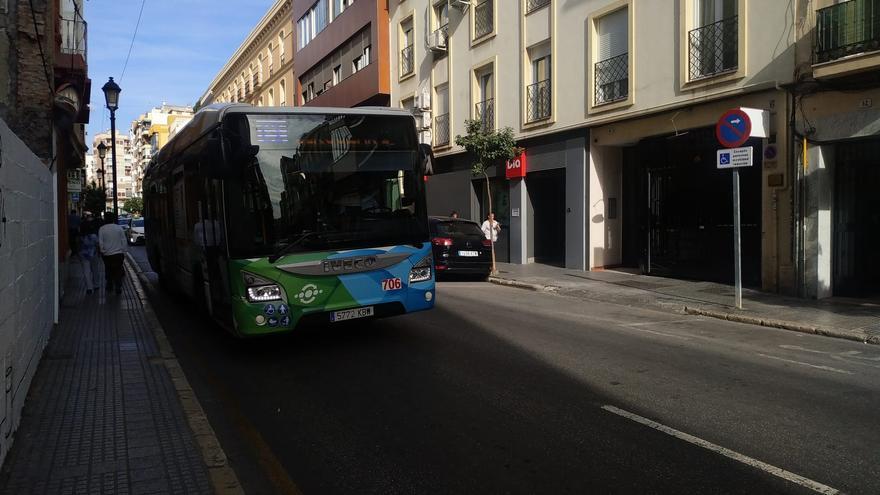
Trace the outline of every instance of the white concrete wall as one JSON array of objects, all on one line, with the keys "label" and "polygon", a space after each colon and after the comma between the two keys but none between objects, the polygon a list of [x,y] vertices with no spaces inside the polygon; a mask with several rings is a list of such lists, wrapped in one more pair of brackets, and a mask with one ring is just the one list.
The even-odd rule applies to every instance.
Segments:
[{"label": "white concrete wall", "polygon": [[[622,262],[622,219],[621,215],[622,201],[622,149],[618,147],[602,146],[592,146],[590,150],[589,171],[589,199],[587,207],[590,235],[589,268],[597,268],[618,265]],[[616,219],[608,219],[608,198],[616,198]]]},{"label": "white concrete wall", "polygon": [[28,390],[53,325],[55,292],[54,258],[55,254],[53,180],[48,169],[0,119],[0,150],[0,245],[0,366],[0,380],[4,384],[0,391],[0,465],[11,446]]}]

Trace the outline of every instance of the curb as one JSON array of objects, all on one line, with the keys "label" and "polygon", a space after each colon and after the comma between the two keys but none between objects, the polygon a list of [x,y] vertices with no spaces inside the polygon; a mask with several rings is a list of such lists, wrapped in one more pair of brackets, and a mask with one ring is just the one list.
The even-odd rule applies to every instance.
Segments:
[{"label": "curb", "polygon": [[501,278],[493,276],[490,276],[487,280],[491,283],[504,286],[530,290],[538,292],[555,293],[559,291],[559,287],[547,285],[536,284],[514,280]]},{"label": "curb", "polygon": [[778,320],[718,311],[695,308],[684,306],[685,314],[703,316],[735,322],[762,326],[836,338],[876,345],[880,343],[880,337],[855,333],[833,328],[810,325],[784,320]]},{"label": "curb", "polygon": [[[765,318],[685,306],[676,306],[681,309],[675,312],[698,316],[704,316],[734,322],[792,331],[848,340],[868,344],[880,345],[880,336],[871,336],[834,328],[811,325],[790,321]],[[492,276],[487,281],[499,285],[524,289],[540,292],[561,294],[561,288],[556,286],[529,283],[510,279],[506,279]]]},{"label": "curb", "polygon": [[229,466],[227,457],[196,396],[186,377],[184,372],[163,329],[148,300],[143,283],[149,283],[139,266],[130,253],[125,253],[127,269],[135,274],[131,279],[140,300],[144,308],[146,321],[156,339],[162,362],[170,375],[189,426],[197,442],[209,474],[214,493],[221,495],[243,495],[244,491],[233,469]]}]

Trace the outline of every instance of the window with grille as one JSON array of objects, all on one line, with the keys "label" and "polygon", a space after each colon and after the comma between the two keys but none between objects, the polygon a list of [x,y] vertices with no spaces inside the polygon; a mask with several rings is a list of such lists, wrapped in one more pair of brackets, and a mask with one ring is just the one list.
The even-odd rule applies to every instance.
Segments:
[{"label": "window with grille", "polygon": [[596,23],[597,53],[597,61],[594,66],[594,103],[598,105],[627,99],[629,87],[628,24],[628,8],[624,8],[599,18]]},{"label": "window with grille", "polygon": [[734,71],[738,68],[739,24],[737,0],[693,0],[693,24],[695,28],[689,31],[687,40],[688,46],[688,74],[691,81],[724,73]]}]

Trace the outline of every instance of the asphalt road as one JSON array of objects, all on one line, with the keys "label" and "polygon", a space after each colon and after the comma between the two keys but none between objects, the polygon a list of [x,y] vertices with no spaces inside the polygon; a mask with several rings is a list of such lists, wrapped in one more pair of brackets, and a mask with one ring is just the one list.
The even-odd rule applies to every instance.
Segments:
[{"label": "asphalt road", "polygon": [[[648,493],[813,493],[828,487],[848,493],[880,493],[880,347],[785,331],[585,301],[474,282],[439,283],[436,308],[429,312],[335,328],[309,330],[285,337],[241,342],[228,336],[188,304],[151,289],[151,299],[180,360],[248,493]],[[133,254],[148,269],[140,247]],[[793,474],[772,475],[775,466]]]}]

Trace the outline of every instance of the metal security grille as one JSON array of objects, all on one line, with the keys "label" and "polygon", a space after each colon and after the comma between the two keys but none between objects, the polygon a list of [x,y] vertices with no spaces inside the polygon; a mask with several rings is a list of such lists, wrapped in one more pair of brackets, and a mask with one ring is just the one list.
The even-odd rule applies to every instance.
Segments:
[{"label": "metal security grille", "polygon": [[413,45],[410,45],[403,48],[400,53],[401,73],[402,77],[408,75],[412,73],[414,69],[414,54]]},{"label": "metal security grille", "polygon": [[818,10],[817,15],[815,58],[818,63],[825,62],[853,54],[880,49],[880,0],[853,0]]},{"label": "metal security grille", "polygon": [[550,4],[550,0],[527,0],[526,9],[526,13],[530,13],[541,8],[546,6]]},{"label": "metal security grille", "polygon": [[475,24],[475,38],[479,38],[490,34],[493,30],[493,0],[484,0],[474,8]]},{"label": "metal security grille", "polygon": [[78,19],[68,19],[60,18],[61,45],[61,53],[86,56],[87,52],[87,24],[84,20]]},{"label": "metal security grille", "polygon": [[551,114],[551,89],[550,80],[549,79],[527,86],[527,109],[528,122],[532,122],[544,119],[549,118]]},{"label": "metal security grille", "polygon": [[439,146],[448,145],[450,142],[450,129],[449,114],[443,114],[435,117],[434,134],[434,145]]},{"label": "metal security grille", "polygon": [[738,66],[738,15],[689,31],[689,79],[694,80],[736,70]]},{"label": "metal security grille", "polygon": [[595,63],[595,99],[594,101],[596,105],[622,100],[628,98],[628,52],[612,58]]},{"label": "metal security grille", "polygon": [[475,105],[475,120],[481,121],[481,128],[485,131],[489,131],[494,130],[494,99],[490,98]]}]

